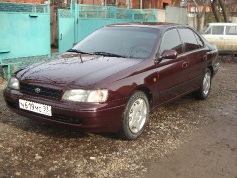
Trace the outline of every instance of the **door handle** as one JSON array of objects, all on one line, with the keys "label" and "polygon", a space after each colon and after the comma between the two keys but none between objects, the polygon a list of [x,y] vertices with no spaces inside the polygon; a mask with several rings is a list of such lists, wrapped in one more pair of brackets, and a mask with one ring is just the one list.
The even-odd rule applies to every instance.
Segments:
[{"label": "door handle", "polygon": [[185,61],[182,65],[182,68],[186,68],[188,65],[187,61],[186,63]]},{"label": "door handle", "polygon": [[204,61],[207,60],[207,55],[204,55],[203,58]]},{"label": "door handle", "polygon": [[60,36],[60,40],[62,40],[62,33]]}]

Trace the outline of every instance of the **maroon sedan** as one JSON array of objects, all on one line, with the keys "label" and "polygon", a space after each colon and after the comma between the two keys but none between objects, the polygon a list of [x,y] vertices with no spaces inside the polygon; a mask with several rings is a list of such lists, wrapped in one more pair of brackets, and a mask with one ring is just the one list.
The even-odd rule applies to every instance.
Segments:
[{"label": "maroon sedan", "polygon": [[68,126],[77,128],[84,131],[99,132],[118,132],[122,138],[129,139],[135,139],[142,134],[148,121],[150,111],[157,107],[170,102],[192,92],[197,99],[206,99],[209,94],[211,86],[211,80],[217,71],[219,66],[217,59],[218,50],[214,45],[209,43],[204,39],[194,30],[186,26],[172,24],[158,23],[133,23],[131,24],[125,24],[109,25],[99,29],[87,37],[56,59],[45,61],[41,63],[27,67],[15,73],[9,80],[7,88],[4,89],[4,97],[8,107],[17,113],[29,117],[45,122],[62,124]]}]

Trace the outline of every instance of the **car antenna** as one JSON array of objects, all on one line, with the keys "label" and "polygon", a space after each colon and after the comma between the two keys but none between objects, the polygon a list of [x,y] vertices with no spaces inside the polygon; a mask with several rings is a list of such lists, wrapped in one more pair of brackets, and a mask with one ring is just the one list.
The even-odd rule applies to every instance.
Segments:
[{"label": "car antenna", "polygon": [[82,64],[83,62],[81,55],[81,52],[79,56],[80,58]]}]

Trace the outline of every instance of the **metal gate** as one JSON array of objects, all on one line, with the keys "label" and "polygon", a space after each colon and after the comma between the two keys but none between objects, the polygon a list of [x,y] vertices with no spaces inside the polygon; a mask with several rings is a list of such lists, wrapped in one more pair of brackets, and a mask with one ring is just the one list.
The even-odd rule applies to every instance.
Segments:
[{"label": "metal gate", "polygon": [[72,47],[74,42],[78,42],[97,29],[103,26],[108,24],[112,24],[132,22],[142,22],[149,21],[147,22],[157,21],[156,14],[157,14],[155,9],[140,10],[136,10],[124,8],[119,8],[112,6],[84,5],[86,4],[71,4],[71,10],[59,10],[58,22],[59,24],[59,53],[65,52],[67,50]]},{"label": "metal gate", "polygon": [[1,26],[0,35],[0,58],[4,59],[24,57],[33,56],[50,55],[50,16],[49,5],[27,4],[10,3],[6,3],[0,2],[0,28]]},{"label": "metal gate", "polygon": [[58,32],[59,38],[58,36],[59,49],[58,49],[60,53],[63,52],[64,52],[70,48],[71,48],[75,40],[74,39],[74,11],[68,10],[59,9],[58,12]]},{"label": "metal gate", "polygon": [[168,22],[180,24],[186,24],[186,25],[188,24],[188,20],[187,9],[183,8],[174,7],[170,6],[167,6],[166,9],[166,22]]}]

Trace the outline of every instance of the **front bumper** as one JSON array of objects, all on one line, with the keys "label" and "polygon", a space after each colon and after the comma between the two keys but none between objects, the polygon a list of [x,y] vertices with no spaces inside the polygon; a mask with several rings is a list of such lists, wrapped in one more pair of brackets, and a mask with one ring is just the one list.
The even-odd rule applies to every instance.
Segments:
[{"label": "front bumper", "polygon": [[[126,98],[116,101],[109,102],[100,104],[94,103],[79,103],[60,100],[57,100],[39,97],[21,93],[20,91],[7,88],[4,88],[3,95],[6,102],[7,106],[15,112],[21,115],[51,124],[57,124],[72,128],[78,129],[83,131],[96,132],[117,132],[121,124],[121,119],[124,108],[128,98]],[[40,114],[25,110],[19,108],[19,99],[23,99],[43,104],[50,105],[52,108],[52,116],[48,116]]]}]

